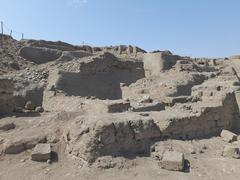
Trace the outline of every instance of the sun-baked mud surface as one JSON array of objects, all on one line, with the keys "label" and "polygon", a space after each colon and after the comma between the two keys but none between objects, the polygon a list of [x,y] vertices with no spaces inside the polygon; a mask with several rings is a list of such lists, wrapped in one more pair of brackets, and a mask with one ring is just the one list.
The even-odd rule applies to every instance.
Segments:
[{"label": "sun-baked mud surface", "polygon": [[93,47],[87,46],[76,46],[61,42],[56,42],[29,40],[17,41],[6,35],[0,51],[0,179],[105,179],[235,179],[239,178],[240,159],[240,139],[238,135],[240,128],[239,104],[240,96],[240,56],[215,59],[185,57],[173,54],[169,51],[161,51],[147,52],[138,47],[130,46]]}]

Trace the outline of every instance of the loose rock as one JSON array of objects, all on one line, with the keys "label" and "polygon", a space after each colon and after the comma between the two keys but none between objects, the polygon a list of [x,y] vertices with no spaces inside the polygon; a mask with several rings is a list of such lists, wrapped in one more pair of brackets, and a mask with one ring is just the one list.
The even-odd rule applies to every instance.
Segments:
[{"label": "loose rock", "polygon": [[33,150],[33,151],[31,155],[31,159],[34,161],[49,161],[47,160],[51,159],[51,148],[50,144],[37,144]]},{"label": "loose rock", "polygon": [[31,101],[28,101],[25,106],[25,109],[28,110],[34,110],[35,108],[35,107]]},{"label": "loose rock", "polygon": [[165,151],[163,154],[162,159],[159,164],[160,164],[161,168],[173,171],[183,171],[184,169],[184,163],[185,159],[184,158],[184,154],[179,152],[173,151]]},{"label": "loose rock", "polygon": [[224,141],[228,142],[232,142],[237,140],[237,135],[227,130],[222,130],[221,134],[220,135],[223,139]]},{"label": "loose rock", "polygon": [[239,159],[240,157],[240,149],[238,147],[230,146],[226,146],[223,151],[223,154],[221,154],[225,157],[227,157]]},{"label": "loose rock", "polygon": [[40,106],[39,106],[35,108],[35,111],[40,113],[44,112],[44,108]]}]

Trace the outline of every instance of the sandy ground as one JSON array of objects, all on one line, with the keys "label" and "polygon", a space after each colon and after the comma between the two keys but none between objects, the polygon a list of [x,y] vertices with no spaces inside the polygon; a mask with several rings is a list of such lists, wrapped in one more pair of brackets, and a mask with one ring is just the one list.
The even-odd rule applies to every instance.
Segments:
[{"label": "sandy ground", "polygon": [[[221,156],[222,150],[227,143],[223,141],[220,137],[214,137],[214,138],[196,141],[184,141],[170,140],[160,143],[161,146],[166,147],[170,146],[175,150],[181,151],[185,153],[186,158],[190,163],[190,167],[189,172],[175,172],[161,169],[158,165],[158,161],[151,157],[138,157],[134,159],[124,159],[124,164],[120,167],[116,167],[108,169],[98,168],[94,165],[90,166],[84,164],[80,161],[66,155],[62,152],[58,152],[58,160],[50,164],[32,161],[30,158],[31,150],[29,150],[17,155],[4,155],[0,156],[0,179],[3,180],[66,180],[70,179],[75,180],[90,180],[94,179],[99,180],[108,180],[112,179],[123,180],[127,179],[146,180],[146,179],[151,180],[159,179],[164,180],[175,180],[188,179],[190,180],[195,179],[204,180],[202,179],[211,180],[223,180],[228,179],[235,180],[239,179],[240,160],[231,158],[226,158]],[[192,152],[192,148],[194,148],[194,153]]]}]

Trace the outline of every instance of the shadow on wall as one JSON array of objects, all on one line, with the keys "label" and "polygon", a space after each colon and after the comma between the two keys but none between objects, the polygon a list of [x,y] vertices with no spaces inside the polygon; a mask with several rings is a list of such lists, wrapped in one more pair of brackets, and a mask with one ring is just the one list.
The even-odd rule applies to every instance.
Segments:
[{"label": "shadow on wall", "polygon": [[32,85],[32,86],[26,88],[19,92],[15,92],[14,94],[14,98],[15,106],[20,107],[24,107],[27,101],[31,101],[36,107],[38,106],[42,106],[43,96],[44,87],[36,85]]},{"label": "shadow on wall", "polygon": [[41,64],[46,63],[50,61],[53,61],[59,58],[62,54],[62,52],[54,49],[45,48],[41,47],[24,47],[20,50],[19,54],[21,57],[29,61],[33,62],[37,64]]},{"label": "shadow on wall", "polygon": [[145,77],[143,67],[140,67],[142,68],[131,70],[133,69],[120,69],[116,68],[116,69],[109,72],[99,72],[95,74],[76,73],[68,72],[62,72],[61,76],[57,84],[57,89],[63,90],[68,96],[93,96],[100,99],[122,99],[121,83],[128,85],[144,77]]}]

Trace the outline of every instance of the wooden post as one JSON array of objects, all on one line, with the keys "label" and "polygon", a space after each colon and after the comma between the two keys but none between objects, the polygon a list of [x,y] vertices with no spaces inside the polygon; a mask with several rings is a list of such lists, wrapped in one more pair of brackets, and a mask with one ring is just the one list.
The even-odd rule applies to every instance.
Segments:
[{"label": "wooden post", "polygon": [[22,33],[22,41],[24,38],[24,33]]}]

